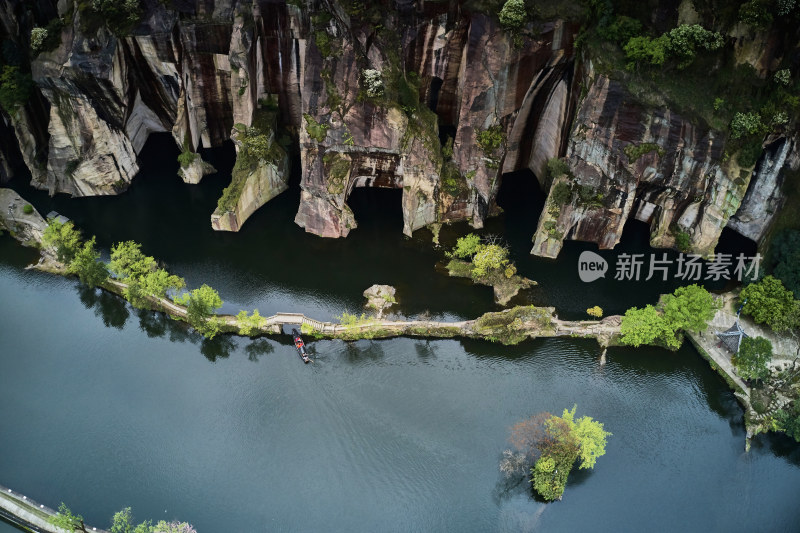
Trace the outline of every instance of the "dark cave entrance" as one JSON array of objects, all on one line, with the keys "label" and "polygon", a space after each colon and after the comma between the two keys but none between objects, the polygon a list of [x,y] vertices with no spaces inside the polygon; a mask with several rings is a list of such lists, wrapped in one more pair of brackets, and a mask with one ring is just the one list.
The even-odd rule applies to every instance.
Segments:
[{"label": "dark cave entrance", "polygon": [[524,169],[502,175],[501,184],[496,197],[496,203],[503,210],[507,228],[525,228],[532,234],[536,227],[547,196],[540,186],[539,181],[532,171],[528,169]]},{"label": "dark cave entrance", "polygon": [[368,187],[354,187],[347,198],[347,204],[352,211],[358,227],[355,231],[359,231],[368,228],[372,231],[389,231],[395,233],[403,231],[402,188]]}]

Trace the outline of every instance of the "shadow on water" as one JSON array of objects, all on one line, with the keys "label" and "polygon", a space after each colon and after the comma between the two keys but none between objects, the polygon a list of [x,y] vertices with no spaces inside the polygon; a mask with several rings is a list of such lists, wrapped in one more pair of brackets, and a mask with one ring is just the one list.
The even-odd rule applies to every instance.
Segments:
[{"label": "shadow on water", "polygon": [[217,359],[222,359],[230,357],[231,353],[236,350],[237,344],[233,336],[222,334],[210,339],[205,338],[200,341],[200,352],[212,363],[217,361]]},{"label": "shadow on water", "polygon": [[97,317],[101,319],[105,327],[111,327],[122,330],[130,314],[125,301],[117,296],[109,293],[100,289],[90,288],[79,283],[76,287],[80,300],[87,309],[92,309]]},{"label": "shadow on water", "polygon": [[274,347],[267,339],[262,338],[253,340],[248,344],[244,348],[249,360],[253,362],[257,362],[261,356],[270,354],[274,352]]}]

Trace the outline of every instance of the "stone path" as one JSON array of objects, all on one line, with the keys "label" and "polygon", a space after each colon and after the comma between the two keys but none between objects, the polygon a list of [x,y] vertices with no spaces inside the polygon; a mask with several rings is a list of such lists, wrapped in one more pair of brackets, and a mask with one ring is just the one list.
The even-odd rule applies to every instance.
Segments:
[{"label": "stone path", "polygon": [[[29,530],[39,533],[71,533],[64,529],[51,525],[47,519],[56,515],[56,511],[21,494],[0,485],[0,517]],[[86,525],[86,532],[108,533],[107,531]]]}]

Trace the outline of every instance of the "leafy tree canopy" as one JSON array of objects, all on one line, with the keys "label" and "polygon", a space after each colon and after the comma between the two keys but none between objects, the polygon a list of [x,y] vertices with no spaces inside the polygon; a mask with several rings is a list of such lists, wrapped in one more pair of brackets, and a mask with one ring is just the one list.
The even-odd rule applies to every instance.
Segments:
[{"label": "leafy tree canopy", "polygon": [[769,340],[759,336],[754,338],[750,337],[743,338],[740,347],[739,352],[732,357],[732,361],[736,367],[737,373],[742,377],[746,379],[752,379],[763,380],[769,376],[769,371],[768,364],[772,357],[772,346]]},{"label": "leafy tree canopy", "polygon": [[716,309],[713,297],[706,289],[694,284],[689,286],[677,288],[672,295],[665,296],[662,301],[662,306],[664,313],[664,317],[673,330],[681,329],[695,331],[702,331],[707,328],[707,324],[714,316]]},{"label": "leafy tree canopy", "polygon": [[54,219],[49,219],[48,225],[43,234],[43,244],[47,247],[51,247],[55,249],[57,257],[59,261],[68,265],[74,258],[80,249],[81,245],[81,239],[79,231],[75,229],[73,223],[70,221],[62,223]]},{"label": "leafy tree canopy", "polygon": [[143,278],[148,274],[155,271],[157,267],[155,259],[142,253],[140,244],[133,241],[125,241],[112,246],[111,256],[110,269],[116,276],[122,279],[130,278],[139,279]]},{"label": "leafy tree canopy", "polygon": [[742,311],[751,316],[758,323],[764,323],[774,329],[780,330],[782,323],[786,317],[794,308],[794,300],[792,292],[786,289],[778,278],[767,276],[760,281],[746,286],[741,292],[739,297],[741,301],[746,301]]},{"label": "leafy tree canopy", "polygon": [[78,275],[81,282],[92,288],[102,284],[108,277],[108,271],[106,265],[100,260],[100,253],[95,250],[95,236],[91,240],[79,247],[68,267],[69,272]]},{"label": "leafy tree canopy", "polygon": [[470,258],[477,253],[481,246],[481,239],[477,234],[471,233],[458,239],[455,246],[451,252],[454,257],[463,259]]}]

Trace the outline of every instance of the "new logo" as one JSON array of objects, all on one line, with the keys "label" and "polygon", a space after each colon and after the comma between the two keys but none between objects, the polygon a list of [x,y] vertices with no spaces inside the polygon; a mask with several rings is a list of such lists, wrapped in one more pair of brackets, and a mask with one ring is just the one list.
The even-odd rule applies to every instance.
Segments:
[{"label": "new logo", "polygon": [[579,255],[578,271],[581,281],[586,282],[592,282],[602,277],[604,277],[608,269],[608,264],[604,258],[594,252],[588,251],[584,251]]}]

